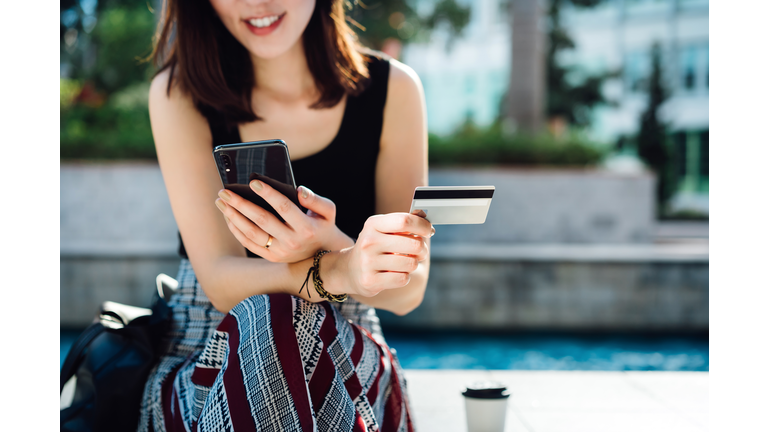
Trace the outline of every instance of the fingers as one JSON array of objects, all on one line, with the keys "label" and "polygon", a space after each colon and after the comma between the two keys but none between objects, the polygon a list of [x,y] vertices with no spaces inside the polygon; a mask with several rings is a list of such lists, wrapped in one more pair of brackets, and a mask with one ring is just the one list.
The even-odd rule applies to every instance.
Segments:
[{"label": "fingers", "polygon": [[251,189],[273,207],[288,224],[295,227],[301,224],[305,215],[291,200],[282,193],[276,190],[267,184],[257,180],[253,180],[250,184]]},{"label": "fingers", "polygon": [[316,194],[305,186],[301,186],[298,188],[299,196],[299,201],[302,206],[328,220],[335,220],[336,210],[335,203],[329,199]]},{"label": "fingers", "polygon": [[392,213],[388,214],[372,216],[367,220],[366,225],[370,225],[373,228],[382,233],[388,234],[397,233],[409,233],[418,235],[422,237],[431,237],[434,231],[430,222],[423,218],[413,214],[403,213]]},{"label": "fingers", "polygon": [[417,270],[419,261],[416,257],[396,254],[384,254],[379,256],[374,266],[378,272],[390,272],[411,273]]},{"label": "fingers", "polygon": [[262,244],[266,244],[269,237],[269,234],[232,207],[229,206],[220,199],[219,198],[216,202],[217,207],[221,210],[225,217],[227,224],[234,233],[235,230],[247,240],[246,243]]},{"label": "fingers", "polygon": [[393,213],[389,214],[373,216],[368,219],[354,247],[355,254],[360,258],[357,264],[361,270],[356,280],[361,294],[368,296],[373,296],[386,289],[400,288],[406,286],[410,281],[411,273],[418,270],[420,262],[425,261],[429,257],[428,240],[434,232],[430,223],[418,215],[403,213]]},{"label": "fingers", "polygon": [[[233,222],[230,218],[225,215],[225,220],[229,229],[237,240],[246,248],[255,254],[271,261],[270,254],[266,248],[264,247],[271,236],[265,232],[261,231],[264,241],[252,239],[252,236],[244,234]],[[218,207],[221,200],[217,200],[217,205]],[[239,217],[244,218],[241,214]]]},{"label": "fingers", "polygon": [[426,245],[426,241],[423,237],[405,234],[380,234],[380,237],[374,242],[363,241],[362,247],[374,249],[374,253],[385,254],[393,254],[406,255],[415,257],[420,261],[426,259],[428,252]]},{"label": "fingers", "polygon": [[[236,226],[245,234],[251,237],[251,232],[253,231],[255,242],[262,238],[266,239],[266,235],[260,235],[264,232],[269,232],[276,236],[285,238],[289,229],[270,212],[230,191],[226,189],[219,191],[220,200],[217,200],[217,205],[224,215],[231,219]],[[226,205],[224,207],[220,206],[219,201]]]},{"label": "fingers", "polygon": [[370,297],[374,296],[386,289],[401,288],[406,286],[410,281],[410,274],[401,272],[391,272],[386,271],[382,272],[377,272],[367,273],[362,276],[359,284],[362,289],[360,294]]}]

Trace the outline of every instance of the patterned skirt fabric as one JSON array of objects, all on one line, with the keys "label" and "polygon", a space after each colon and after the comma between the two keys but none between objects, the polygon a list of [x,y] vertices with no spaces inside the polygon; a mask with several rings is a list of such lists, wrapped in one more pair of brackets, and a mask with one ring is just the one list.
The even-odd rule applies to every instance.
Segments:
[{"label": "patterned skirt fabric", "polygon": [[285,294],[253,296],[238,304],[226,315],[214,309],[201,289],[188,260],[182,260],[178,276],[179,288],[170,301],[174,318],[166,339],[166,353],[150,374],[142,401],[139,431],[413,431],[404,377],[396,357],[383,338],[374,309],[350,299],[342,304],[312,303]]}]

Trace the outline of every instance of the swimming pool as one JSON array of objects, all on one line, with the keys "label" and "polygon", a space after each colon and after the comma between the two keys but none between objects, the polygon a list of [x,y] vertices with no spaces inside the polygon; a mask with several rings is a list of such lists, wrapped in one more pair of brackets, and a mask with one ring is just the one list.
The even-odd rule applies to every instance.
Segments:
[{"label": "swimming pool", "polygon": [[[528,332],[522,333],[492,334],[474,332],[408,332],[385,330],[385,335],[389,345],[395,349],[403,367],[407,369],[482,369],[531,370],[589,370],[624,371],[709,371],[709,344],[708,335],[633,334],[579,334]],[[76,330],[60,330],[61,349],[60,368],[69,349],[80,333]]]},{"label": "swimming pool", "polygon": [[395,349],[403,367],[410,369],[493,369],[516,370],[592,370],[615,371],[709,371],[709,343],[707,335],[631,334],[577,334],[533,332],[504,334],[458,333],[435,332],[419,333],[390,332],[385,333],[389,345]]}]

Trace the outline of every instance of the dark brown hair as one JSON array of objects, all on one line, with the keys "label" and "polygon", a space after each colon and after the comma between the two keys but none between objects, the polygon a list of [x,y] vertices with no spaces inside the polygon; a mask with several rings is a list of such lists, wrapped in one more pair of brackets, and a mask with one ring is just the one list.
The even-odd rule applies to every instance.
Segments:
[{"label": "dark brown hair", "polygon": [[[221,21],[208,0],[164,0],[161,19],[158,24],[151,57],[158,69],[157,73],[170,68],[168,94],[175,78],[181,90],[190,94],[199,111],[208,117],[215,114],[223,116],[229,123],[242,123],[258,120],[251,103],[251,91],[256,83],[249,53],[230,33]],[[358,95],[368,82],[368,70],[356,36],[345,20],[344,0],[316,0],[315,9],[302,37],[307,63],[321,96],[311,108],[326,108],[335,106],[345,94]]]}]

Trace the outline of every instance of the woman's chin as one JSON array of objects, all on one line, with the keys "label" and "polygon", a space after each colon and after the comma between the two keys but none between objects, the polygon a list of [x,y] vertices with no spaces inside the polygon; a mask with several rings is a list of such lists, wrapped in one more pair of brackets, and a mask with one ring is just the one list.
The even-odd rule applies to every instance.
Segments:
[{"label": "woman's chin", "polygon": [[278,43],[271,44],[265,43],[260,43],[260,44],[247,47],[252,57],[255,60],[272,60],[286,55],[296,44]]}]

